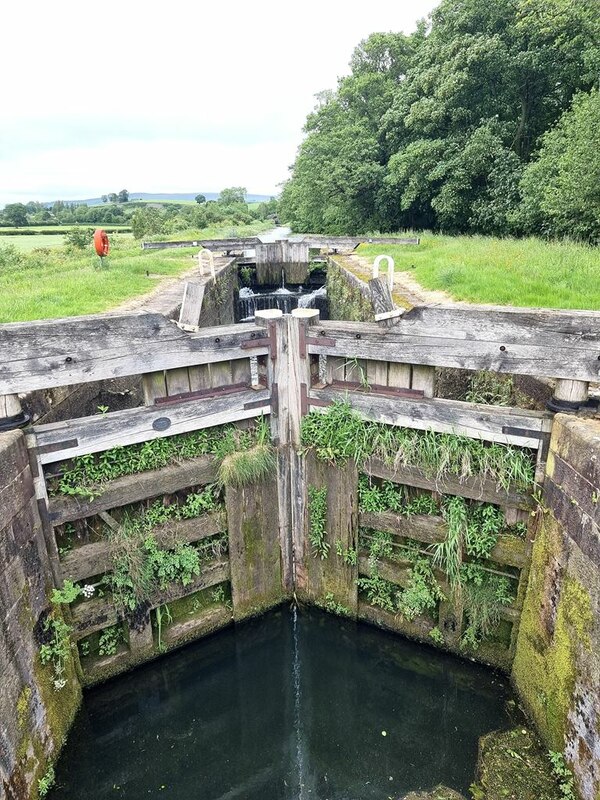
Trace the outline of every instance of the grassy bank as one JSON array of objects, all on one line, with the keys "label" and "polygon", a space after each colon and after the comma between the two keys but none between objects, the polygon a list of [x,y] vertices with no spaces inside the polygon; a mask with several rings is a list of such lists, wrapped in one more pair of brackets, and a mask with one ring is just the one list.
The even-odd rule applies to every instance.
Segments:
[{"label": "grassy bank", "polygon": [[384,253],[394,257],[397,272],[406,271],[426,289],[444,290],[455,299],[476,303],[537,307],[600,310],[600,249],[573,243],[547,242],[533,238],[517,240],[477,236],[473,237],[426,234],[421,235],[421,244],[417,246],[387,245],[361,245],[356,253],[373,260],[376,255]]},{"label": "grassy bank", "polygon": [[[24,252],[13,246],[0,246],[0,323],[64,317],[95,313],[111,309],[128,299],[146,294],[154,290],[161,279],[176,276],[193,268],[198,248],[149,251],[142,251],[139,244],[128,235],[111,235],[111,252],[103,267],[91,247],[83,251],[76,251],[63,246]],[[188,237],[187,232],[173,238],[212,238],[230,235],[231,225],[197,231],[196,236]],[[257,229],[264,229],[264,222],[254,226],[243,226],[254,233]]]}]

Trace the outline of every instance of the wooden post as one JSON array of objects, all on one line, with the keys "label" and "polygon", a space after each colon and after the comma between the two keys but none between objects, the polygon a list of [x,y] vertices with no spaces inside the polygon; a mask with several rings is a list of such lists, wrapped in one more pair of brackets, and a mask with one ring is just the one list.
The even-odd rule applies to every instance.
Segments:
[{"label": "wooden post", "polygon": [[557,379],[553,396],[548,403],[549,410],[565,413],[574,412],[587,403],[589,394],[589,383],[585,381],[561,379]]},{"label": "wooden post", "polygon": [[10,394],[6,395],[0,395],[0,431],[5,431],[21,427],[27,424],[30,418],[23,412],[19,398],[17,394]]},{"label": "wooden post", "polygon": [[288,592],[282,580],[282,565],[278,519],[272,510],[272,501],[276,488],[276,476],[270,476],[260,482],[244,487],[227,487],[225,497],[229,537],[233,615],[236,621],[258,614],[280,603]]},{"label": "wooden post", "polygon": [[292,546],[294,584],[301,593],[306,587],[306,559],[311,556],[306,551],[307,502],[306,471],[306,459],[299,452],[301,440],[301,421],[303,413],[303,402],[306,403],[311,384],[311,359],[307,352],[306,341],[309,326],[319,323],[319,310],[298,308],[292,311],[292,315],[288,318],[289,330],[288,340],[289,350],[289,392],[293,401],[290,405],[289,423],[290,427],[290,442],[289,455],[291,490],[290,494]]},{"label": "wooden post", "polygon": [[289,593],[293,592],[294,580],[291,527],[291,495],[292,489],[290,463],[289,413],[290,389],[288,378],[288,356],[290,351],[288,339],[287,320],[279,309],[267,309],[255,313],[255,324],[267,330],[270,340],[270,354],[263,365],[266,371],[265,377],[267,385],[271,392],[271,407],[270,422],[272,439],[277,448],[277,488],[279,531],[282,567],[282,582],[284,590]]},{"label": "wooden post", "polygon": [[184,292],[179,318],[179,327],[187,331],[197,331],[198,328],[205,288],[203,284],[195,282],[186,282]]}]

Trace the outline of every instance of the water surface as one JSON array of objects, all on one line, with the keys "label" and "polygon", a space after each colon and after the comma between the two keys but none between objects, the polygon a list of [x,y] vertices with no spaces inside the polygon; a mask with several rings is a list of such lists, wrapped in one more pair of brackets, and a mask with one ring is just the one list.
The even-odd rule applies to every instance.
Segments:
[{"label": "water surface", "polygon": [[104,800],[108,798],[192,800],[385,800],[443,783],[467,794],[475,770],[478,736],[509,723],[505,708],[510,693],[503,678],[486,669],[361,624],[357,624],[314,611],[292,612],[282,608],[257,620],[221,632],[86,693],[85,700],[57,768],[57,786],[51,800]]}]

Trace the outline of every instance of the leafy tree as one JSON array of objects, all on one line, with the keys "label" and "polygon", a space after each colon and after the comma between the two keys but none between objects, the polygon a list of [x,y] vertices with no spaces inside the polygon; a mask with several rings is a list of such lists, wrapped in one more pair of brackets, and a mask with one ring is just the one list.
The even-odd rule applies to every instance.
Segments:
[{"label": "leafy tree", "polygon": [[92,241],[93,235],[93,228],[76,228],[65,233],[65,243],[73,249],[83,250],[89,247]]},{"label": "leafy tree", "polygon": [[117,202],[121,203],[125,203],[129,201],[129,192],[125,189],[123,189],[118,193],[117,198]]},{"label": "leafy tree", "polygon": [[134,238],[139,239],[156,235],[162,233],[164,224],[164,220],[163,216],[159,210],[150,206],[146,206],[135,211],[131,218],[132,231]]},{"label": "leafy tree", "polygon": [[242,187],[231,187],[222,190],[219,195],[218,202],[223,205],[229,205],[239,203],[245,203],[245,199],[247,192],[246,188]]},{"label": "leafy tree", "polygon": [[107,203],[108,201],[108,196],[105,194],[104,193],[101,197],[102,204],[103,203]]},{"label": "leafy tree", "polygon": [[116,203],[118,200],[118,195],[115,193],[109,193],[108,196],[108,201],[111,203]]},{"label": "leafy tree", "polygon": [[600,243],[600,93],[594,89],[590,94],[583,93],[576,96],[571,109],[563,114],[557,125],[544,136],[538,157],[525,169],[521,183],[523,198],[519,212],[524,228],[529,232],[544,232],[553,236],[570,236],[596,243]]},{"label": "leafy tree", "polygon": [[3,217],[5,224],[17,227],[25,226],[28,224],[27,211],[26,206],[21,203],[12,203],[5,206],[3,213]]},{"label": "leafy tree", "polygon": [[340,80],[336,91],[318,95],[318,105],[308,117],[290,180],[282,188],[280,216],[299,230],[338,233],[418,227],[490,233],[520,233],[524,221],[514,212],[519,200],[519,183],[525,166],[535,156],[544,133],[555,124],[578,91],[589,92],[600,73],[600,21],[596,0],[443,0],[431,15],[429,28],[422,22],[411,36],[400,34],[374,34],[357,47],[350,62],[351,73]]},{"label": "leafy tree", "polygon": [[206,198],[203,194],[199,194],[195,196],[195,202],[199,204],[203,204],[206,203]]}]

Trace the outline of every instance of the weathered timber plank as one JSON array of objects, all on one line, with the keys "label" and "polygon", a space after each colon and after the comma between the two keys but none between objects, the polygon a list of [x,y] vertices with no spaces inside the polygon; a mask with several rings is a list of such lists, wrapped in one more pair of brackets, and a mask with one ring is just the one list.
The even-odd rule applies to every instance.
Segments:
[{"label": "weathered timber plank", "polygon": [[207,484],[216,481],[217,473],[214,457],[206,455],[160,469],[126,476],[114,480],[99,489],[100,494],[92,500],[76,497],[53,497],[49,499],[49,513],[54,525],[95,515],[101,511],[118,507],[163,494],[171,494],[181,489],[191,486]]},{"label": "weathered timber plank", "polygon": [[361,527],[388,532],[399,536],[413,539],[428,544],[439,542],[445,539],[447,532],[447,525],[441,517],[430,515],[414,515],[409,517],[391,512],[359,512],[359,523]]},{"label": "weathered timber plank", "polygon": [[230,547],[231,585],[234,617],[236,621],[261,613],[278,604],[289,595],[284,589],[282,581],[282,554],[279,537],[279,515],[274,509],[277,492],[276,476],[272,475],[263,481],[243,487],[227,487],[226,494],[227,521]]},{"label": "weathered timber plank", "polygon": [[[258,334],[252,323],[201,329],[198,333],[186,333],[159,313],[122,315],[89,316],[43,321],[0,325],[0,352],[4,353],[0,367],[0,394],[21,392],[169,369],[223,361],[247,356],[241,345]],[[269,351],[265,346],[252,350],[252,355],[263,355]]]},{"label": "weathered timber plank", "polygon": [[[210,427],[270,413],[270,391],[250,389],[203,400],[195,399],[142,407],[44,425],[35,427],[41,463],[46,464],[89,453],[99,452],[118,446],[123,446]],[[244,408],[245,403],[252,403],[252,408]]]},{"label": "weathered timber plank", "polygon": [[[433,515],[415,515],[408,517],[390,512],[360,512],[359,517],[359,523],[361,527],[387,532],[405,538],[413,539],[428,545],[443,541],[447,535],[447,525],[441,517]],[[529,561],[531,546],[529,542],[510,535],[500,535],[497,542],[490,555],[490,560],[499,564],[523,568]]]},{"label": "weathered timber plank", "polygon": [[[331,594],[336,602],[343,606],[351,616],[355,616],[357,607],[357,566],[345,562],[344,552],[356,550],[358,537],[357,520],[358,499],[357,494],[358,481],[356,467],[353,461],[335,469],[315,458],[314,454],[308,453],[306,461],[306,488],[327,489],[327,507],[325,540],[329,547],[328,557],[323,559],[313,554],[309,539],[310,519],[303,519],[306,526],[303,545],[303,585],[298,584],[297,589],[301,596],[323,605],[327,595]],[[337,553],[337,543],[341,542],[342,554]]]},{"label": "weathered timber plank", "polygon": [[204,295],[205,287],[204,283],[194,282],[186,282],[183,297],[179,318],[179,324],[183,326],[197,327],[199,323]]},{"label": "weathered timber plank", "polygon": [[[75,638],[79,639],[92,633],[112,625],[126,617],[120,609],[119,612],[107,597],[93,599],[82,603],[72,608],[74,631]],[[195,577],[191,583],[185,586],[179,583],[171,584],[165,588],[153,593],[149,599],[149,608],[154,608],[165,603],[171,602],[229,579],[229,563],[225,558],[203,566],[201,574]]]},{"label": "weathered timber plank", "polygon": [[[200,517],[186,520],[179,520],[157,526],[151,532],[161,547],[171,546],[175,543],[191,543],[211,536],[226,530],[226,520],[224,512],[214,512]],[[77,581],[111,570],[112,564],[111,543],[107,540],[81,546],[69,552],[61,561],[62,578]]]},{"label": "weathered timber plank", "polygon": [[177,368],[166,371],[165,375],[167,392],[167,396],[172,395],[190,393],[190,382],[188,370],[187,368]]},{"label": "weathered timber plank", "polygon": [[[414,621],[410,621],[367,603],[359,599],[358,614],[359,619],[417,640],[431,644],[431,639],[429,635],[436,623],[424,615],[417,617]],[[469,656],[474,660],[500,668],[508,672],[513,661],[509,650],[498,648],[492,643],[483,641],[475,652],[469,652]],[[460,650],[459,639],[456,639],[454,643],[446,639],[446,648],[464,658],[464,651]]]},{"label": "weathered timber plank", "polygon": [[422,470],[413,467],[403,466],[391,467],[376,459],[369,459],[361,469],[368,474],[398,483],[441,493],[462,496],[467,498],[496,504],[502,506],[511,506],[526,510],[533,508],[535,504],[531,492],[523,492],[515,490],[506,491],[499,489],[493,481],[475,476],[461,480],[457,476],[445,475],[439,478],[427,476]]},{"label": "weathered timber plank", "polygon": [[168,626],[163,634],[163,640],[169,647],[181,645],[187,642],[204,636],[220,628],[224,627],[232,622],[232,613],[226,606],[218,606],[213,608],[209,608],[202,612],[200,616],[191,618]]},{"label": "weathered timber plank", "polygon": [[371,358],[408,363],[592,381],[597,381],[600,374],[598,351],[600,347],[600,312],[518,309],[482,306],[465,307],[425,306],[414,308],[405,314],[394,328],[385,330],[373,323],[326,321],[319,322],[319,331],[323,331],[326,338],[335,340],[335,346],[322,341],[308,345],[311,353],[346,357]]},{"label": "weathered timber plank", "polygon": [[216,252],[227,251],[225,252],[237,251],[241,252],[245,249],[250,249],[261,242],[258,237],[246,237],[244,238],[237,238],[206,240],[187,240],[155,242],[142,242],[142,249],[169,249],[187,247],[201,247]]},{"label": "weathered timber plank", "polygon": [[[545,435],[549,435],[552,423],[552,413],[507,408],[498,406],[481,405],[436,398],[415,399],[378,396],[368,392],[341,392],[329,387],[324,389],[312,389],[308,397],[321,401],[330,402],[344,397],[365,419],[408,428],[458,434],[482,440],[533,448],[539,447]],[[325,411],[325,408],[315,406],[315,410]]]}]

